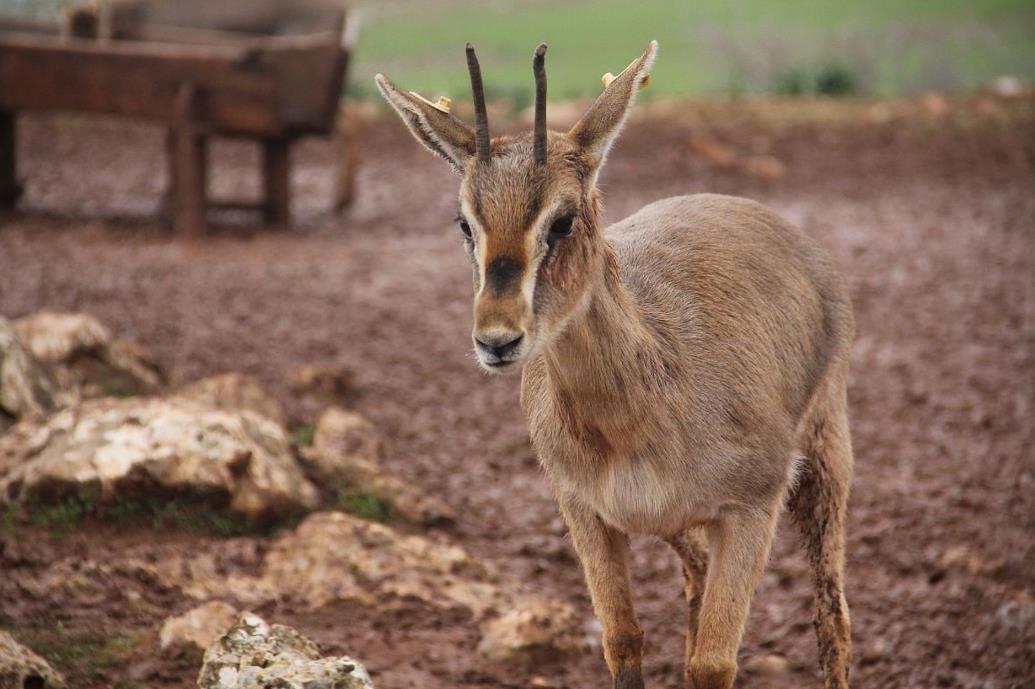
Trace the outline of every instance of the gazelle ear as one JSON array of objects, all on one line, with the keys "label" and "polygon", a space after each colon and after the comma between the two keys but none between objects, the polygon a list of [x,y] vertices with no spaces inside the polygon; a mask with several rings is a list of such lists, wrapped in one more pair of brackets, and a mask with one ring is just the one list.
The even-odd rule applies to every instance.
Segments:
[{"label": "gazelle ear", "polygon": [[647,85],[658,47],[657,41],[651,41],[644,53],[616,77],[606,73],[603,78],[605,89],[578,123],[567,134],[587,155],[595,172],[603,163],[611,147],[620,133],[639,90]]},{"label": "gazelle ear", "polygon": [[448,111],[448,100],[442,99],[435,104],[412,92],[404,92],[382,74],[376,74],[375,80],[382,95],[398,113],[413,135],[430,150],[439,155],[452,165],[457,172],[463,173],[467,160],[475,153],[475,137],[473,131]]}]

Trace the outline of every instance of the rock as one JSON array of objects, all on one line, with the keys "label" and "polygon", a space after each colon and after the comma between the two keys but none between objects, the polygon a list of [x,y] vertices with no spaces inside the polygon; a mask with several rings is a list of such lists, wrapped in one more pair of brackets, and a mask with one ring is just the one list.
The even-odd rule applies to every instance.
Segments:
[{"label": "rock", "polygon": [[785,657],[775,654],[754,655],[742,664],[742,669],[745,673],[769,676],[777,676],[782,675],[789,671],[790,667],[790,663]]},{"label": "rock", "polygon": [[774,182],[783,178],[786,173],[786,167],[783,162],[771,155],[753,155],[743,159],[740,164],[742,170],[748,175],[765,181]]},{"label": "rock", "polygon": [[584,634],[579,626],[579,621],[572,607],[566,603],[550,599],[536,599],[520,600],[515,607],[497,618],[489,620],[482,625],[482,638],[478,648],[479,652],[493,660],[504,661],[522,657],[550,657],[565,653],[584,650]]},{"label": "rock", "polygon": [[442,501],[425,493],[417,486],[383,473],[380,463],[383,445],[381,437],[371,422],[361,415],[336,407],[330,407],[321,415],[316,424],[312,446],[301,448],[301,455],[310,473],[320,483],[333,489],[374,496],[389,505],[392,516],[412,523],[426,525],[452,522],[455,518],[453,510]]},{"label": "rock", "polygon": [[177,396],[195,401],[215,409],[231,411],[251,411],[268,418],[283,426],[285,422],[285,415],[279,402],[267,393],[256,379],[247,375],[230,372],[201,379],[178,390]]},{"label": "rock", "polygon": [[19,643],[8,632],[0,631],[0,689],[65,689],[67,686],[64,680],[43,658]]},{"label": "rock", "polygon": [[282,689],[374,689],[369,676],[362,665],[349,657],[321,658],[316,645],[293,629],[277,624],[270,625],[252,613],[244,613],[231,629],[208,648],[198,680],[198,689],[263,689],[267,687]]},{"label": "rock", "polygon": [[343,367],[330,364],[306,364],[294,370],[288,377],[288,384],[296,395],[314,400],[321,406],[341,403],[347,400],[351,394],[353,382],[353,376],[351,372]]},{"label": "rock", "polygon": [[291,452],[284,429],[269,419],[249,411],[217,410],[180,397],[93,400],[58,413],[44,421],[22,421],[0,438],[0,501],[22,501],[74,492],[95,495],[103,502],[114,500],[117,496],[162,493],[192,496],[221,503],[250,518],[265,518],[318,506],[319,493],[306,478]]},{"label": "rock", "polygon": [[239,612],[232,606],[222,601],[210,601],[181,615],[167,618],[163,624],[159,636],[160,646],[163,651],[204,651],[232,627],[238,619]]},{"label": "rock", "polygon": [[1032,90],[1030,86],[1023,81],[1020,77],[1013,75],[1003,75],[989,81],[985,87],[988,92],[994,95],[1005,98],[1018,98],[1030,94]]},{"label": "rock", "polygon": [[477,619],[500,607],[508,600],[499,587],[500,579],[496,572],[458,547],[436,543],[419,536],[403,535],[386,526],[338,512],[320,512],[309,516],[295,529],[278,537],[266,555],[264,566],[264,583],[282,596],[301,599],[314,608],[342,599],[355,600],[371,605],[382,603],[389,596],[414,598],[438,608],[467,607]]},{"label": "rock", "polygon": [[157,392],[165,387],[164,377],[156,365],[150,361],[137,345],[117,339],[95,318],[87,314],[40,312],[14,321],[13,327],[26,348],[39,360],[60,389],[75,399],[83,399],[107,396],[127,396]]},{"label": "rock", "polygon": [[688,142],[688,151],[692,154],[705,159],[709,163],[718,168],[729,168],[737,163],[737,155],[734,148],[707,135],[693,135]]},{"label": "rock", "polygon": [[342,467],[356,465],[368,465],[376,467],[382,455],[383,440],[371,422],[359,414],[337,407],[330,407],[320,416],[315,427],[313,439],[313,449],[326,458],[332,458],[339,460],[321,467],[328,477],[332,477],[343,470]]},{"label": "rock", "polygon": [[40,417],[55,410],[59,402],[55,395],[56,388],[48,373],[22,343],[12,325],[4,318],[0,316],[0,431],[4,430],[17,419],[28,417]]}]

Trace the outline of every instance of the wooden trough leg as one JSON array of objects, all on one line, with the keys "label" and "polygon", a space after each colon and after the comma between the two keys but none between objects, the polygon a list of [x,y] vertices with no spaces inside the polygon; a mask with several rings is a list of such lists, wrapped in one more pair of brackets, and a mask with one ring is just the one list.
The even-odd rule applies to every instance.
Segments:
[{"label": "wooden trough leg", "polygon": [[22,190],[16,175],[16,146],[15,113],[0,110],[0,207],[10,208],[14,206]]},{"label": "wooden trough leg", "polygon": [[170,179],[170,193],[173,228],[176,233],[185,236],[195,236],[205,233],[207,221],[207,139],[196,120],[197,104],[196,89],[189,83],[182,87],[177,101],[178,123],[169,131]]},{"label": "wooden trough leg", "polygon": [[262,157],[264,196],[264,206],[266,221],[271,224],[281,226],[287,225],[290,220],[290,142],[284,138],[262,140]]},{"label": "wooden trough leg", "polygon": [[339,160],[337,182],[335,191],[334,208],[337,212],[343,211],[352,204],[355,194],[355,180],[359,159],[359,125],[355,118],[347,116],[346,112],[343,107],[339,112],[336,136],[339,149]]}]

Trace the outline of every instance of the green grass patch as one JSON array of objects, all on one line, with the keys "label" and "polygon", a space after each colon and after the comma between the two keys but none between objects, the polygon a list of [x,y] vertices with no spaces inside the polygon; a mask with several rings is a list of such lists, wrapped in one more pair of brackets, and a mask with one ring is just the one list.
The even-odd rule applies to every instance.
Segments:
[{"label": "green grass patch", "polygon": [[68,680],[70,686],[76,686],[81,683],[95,681],[109,670],[124,664],[139,650],[140,638],[135,634],[119,632],[108,633],[97,631],[70,631],[60,624],[50,628],[22,628],[10,630],[13,635],[43,657]]},{"label": "green grass patch", "polygon": [[344,488],[337,491],[336,498],[336,507],[347,513],[360,518],[383,523],[388,522],[391,516],[391,509],[388,503],[371,494]]},{"label": "green grass patch", "polygon": [[84,520],[92,519],[139,528],[180,531],[219,538],[228,538],[246,535],[267,535],[280,528],[285,522],[256,523],[225,507],[216,506],[206,501],[185,497],[145,497],[125,499],[113,502],[101,502],[87,490],[82,493],[71,493],[52,498],[35,498],[21,505],[4,507],[0,512],[0,530],[11,532],[21,523],[45,529],[58,538],[65,538],[81,525]]},{"label": "green grass patch", "polygon": [[304,424],[295,428],[292,432],[292,437],[296,445],[303,446],[312,445],[315,433],[315,427],[311,424]]},{"label": "green grass patch", "polygon": [[384,71],[406,89],[414,89],[433,99],[441,93],[460,100],[471,98],[462,47],[467,40],[478,46],[488,96],[509,100],[520,108],[531,102],[531,51],[542,40],[551,46],[546,60],[551,98],[591,97],[600,92],[600,75],[607,71],[617,73],[642,51],[650,39],[658,39],[661,48],[652,83],[642,97],[768,92],[779,77],[800,65],[838,63],[855,74],[854,90],[879,95],[896,95],[927,89],[968,90],[1000,74],[1035,75],[1035,4],[1028,0],[985,0],[978,3],[961,0],[847,0],[838,4],[816,0],[744,0],[734,3],[722,0],[564,0],[545,2],[455,0],[380,2],[361,0],[356,4],[365,12],[349,92],[362,96],[374,95],[372,77]]}]

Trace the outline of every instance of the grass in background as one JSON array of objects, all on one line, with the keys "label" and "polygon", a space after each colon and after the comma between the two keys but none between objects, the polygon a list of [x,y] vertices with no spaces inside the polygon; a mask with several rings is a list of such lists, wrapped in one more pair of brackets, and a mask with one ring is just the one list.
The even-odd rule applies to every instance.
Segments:
[{"label": "grass in background", "polygon": [[470,98],[463,52],[464,41],[472,41],[479,49],[488,95],[509,99],[519,106],[528,105],[532,96],[531,51],[540,40],[551,45],[547,60],[551,98],[587,97],[599,93],[601,73],[621,71],[654,37],[662,44],[653,82],[643,97],[787,91],[787,75],[802,74],[802,86],[833,64],[858,92],[889,96],[925,90],[970,90],[992,77],[1008,73],[1030,78],[1035,72],[1035,3],[1030,0],[931,1],[860,0],[832,3],[825,0],[697,0],[584,0],[546,1],[404,0],[388,3],[359,0],[363,21],[350,89],[356,96],[373,94],[372,75],[383,71],[405,88],[418,90],[431,99],[442,93],[457,98]]},{"label": "grass in background", "polygon": [[[508,99],[521,108],[532,99],[531,51],[542,40],[551,45],[547,60],[551,98],[590,97],[600,92],[600,74],[620,71],[643,50],[650,39],[659,39],[661,50],[652,85],[644,98],[700,94],[779,93],[792,91],[795,77],[804,94],[818,86],[816,75],[833,65],[847,75],[855,92],[892,97],[924,90],[967,91],[999,75],[1012,74],[1030,81],[1035,74],[1035,2],[1027,0],[780,0],[511,0],[349,0],[362,14],[362,25],[349,87],[353,95],[374,96],[373,75],[379,71],[431,98],[441,94],[470,98],[462,45],[469,40],[479,47],[489,97]],[[0,13],[49,18],[74,0],[0,0]]]}]

